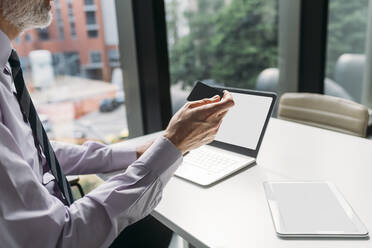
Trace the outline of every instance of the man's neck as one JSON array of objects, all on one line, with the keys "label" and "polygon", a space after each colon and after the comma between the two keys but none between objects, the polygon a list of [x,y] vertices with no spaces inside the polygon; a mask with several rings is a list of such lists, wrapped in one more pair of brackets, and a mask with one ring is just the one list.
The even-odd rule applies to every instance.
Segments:
[{"label": "man's neck", "polygon": [[0,29],[7,35],[10,40],[14,40],[21,32],[21,31],[7,21],[1,16],[0,17]]}]

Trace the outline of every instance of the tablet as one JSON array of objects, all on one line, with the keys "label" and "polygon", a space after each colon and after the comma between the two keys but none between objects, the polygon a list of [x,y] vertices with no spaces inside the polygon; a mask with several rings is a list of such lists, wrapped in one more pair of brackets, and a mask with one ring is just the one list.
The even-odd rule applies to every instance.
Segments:
[{"label": "tablet", "polygon": [[315,181],[299,182],[264,182],[264,188],[271,213],[273,222],[278,236],[283,237],[322,237],[363,238],[368,236],[368,231],[351,207],[332,183]]},{"label": "tablet", "polygon": [[275,93],[223,87],[217,87],[215,88],[221,91],[227,90],[231,93],[235,103],[234,107],[229,110],[226,115],[213,142],[208,145],[210,145],[229,151],[256,158],[260,149],[264,135],[276,102],[277,97]]}]

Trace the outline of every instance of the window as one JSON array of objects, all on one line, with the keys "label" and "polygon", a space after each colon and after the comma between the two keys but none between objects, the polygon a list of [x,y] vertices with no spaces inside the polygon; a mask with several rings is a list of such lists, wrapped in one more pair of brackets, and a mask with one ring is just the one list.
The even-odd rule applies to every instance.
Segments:
[{"label": "window", "polygon": [[[166,0],[166,19],[168,32],[168,44],[170,64],[171,88],[173,109],[177,110],[183,104],[188,93],[196,80],[203,80],[207,83],[232,87],[252,89],[260,88],[259,75],[269,68],[276,68],[278,57],[278,12],[277,8],[279,0],[264,0],[260,1],[250,0],[195,0],[191,1],[171,0]],[[271,83],[275,88],[279,74],[277,70],[276,80]]]},{"label": "window", "polygon": [[[98,41],[89,39],[84,5],[72,0],[55,0],[54,11],[54,17],[48,29],[38,29],[25,31],[24,37],[30,43],[26,46],[14,41],[13,45],[18,51],[19,55],[22,59],[22,66],[26,66],[25,81],[35,89],[31,94],[38,110],[42,114],[53,124],[49,135],[55,139],[68,142],[81,143],[88,139],[98,140],[107,143],[112,143],[127,137],[128,133],[122,83],[121,69],[113,66],[107,59],[109,51],[117,55],[116,59],[119,61],[118,40],[110,39],[109,43],[103,35],[111,37],[117,32],[116,17],[115,0],[105,0],[105,6],[97,5],[95,18],[102,18],[102,27],[105,32],[99,33],[94,30],[92,36],[103,38]],[[73,39],[69,38],[66,34],[70,34]],[[94,1],[86,1],[86,3],[94,3]],[[63,23],[67,24],[65,31]],[[37,39],[31,39],[34,34]],[[88,13],[89,18],[94,18]],[[106,31],[105,27],[111,28]],[[54,35],[59,38],[54,39]],[[48,39],[48,43],[43,41]]]},{"label": "window", "polygon": [[97,38],[99,34],[98,35],[98,30],[88,30],[87,33],[89,38]]},{"label": "window", "polygon": [[68,14],[69,18],[68,18],[70,25],[70,34],[72,39],[75,39],[77,35],[75,21],[74,13],[73,8],[72,1],[70,0],[68,0]]},{"label": "window", "polygon": [[68,52],[56,53],[52,54],[52,61],[54,72],[58,75],[62,75],[79,76],[81,71],[80,64],[80,59],[79,52],[77,51],[75,52]]},{"label": "window", "polygon": [[91,63],[101,63],[102,61],[102,56],[100,51],[95,51],[90,53],[90,57]]},{"label": "window", "polygon": [[31,34],[27,33],[25,36],[25,39],[27,43],[31,42],[32,39]]},{"label": "window", "polygon": [[56,8],[56,19],[58,31],[58,39],[60,40],[64,40],[64,27],[61,11],[59,8],[59,5],[57,5]]},{"label": "window", "polygon": [[50,39],[48,29],[44,28],[46,29],[38,29],[38,36],[40,40],[45,41]]},{"label": "window", "polygon": [[366,64],[365,50],[366,44],[368,13],[368,0],[353,1],[341,0],[333,0],[329,2],[329,11],[327,47],[326,74],[325,85],[325,94],[331,95],[353,100],[362,103],[362,90],[364,78],[364,72]]},{"label": "window", "polygon": [[72,39],[76,38],[77,34],[76,31],[75,22],[70,22],[70,30],[71,38],[74,38]]},{"label": "window", "polygon": [[63,23],[62,14],[61,15],[61,11],[58,7],[58,9],[56,9],[56,15],[57,25],[61,25],[59,24]]},{"label": "window", "polygon": [[87,11],[85,12],[86,18],[86,22],[87,34],[89,38],[97,38],[99,34],[98,33],[99,26],[97,23],[96,11]]},{"label": "window", "polygon": [[64,40],[64,30],[63,26],[58,26],[58,36],[59,40]]},{"label": "window", "polygon": [[86,22],[88,25],[97,24],[96,15],[97,14],[93,11],[88,11],[90,12],[86,12]]},{"label": "window", "polygon": [[94,5],[94,0],[85,0],[85,5],[89,6],[90,5]]},{"label": "window", "polygon": [[68,12],[70,19],[73,19],[74,17],[73,8],[72,3],[68,3]]},{"label": "window", "polygon": [[120,58],[119,51],[115,49],[116,50],[110,50],[108,51],[108,55],[109,63],[113,66],[118,67],[120,64]]}]

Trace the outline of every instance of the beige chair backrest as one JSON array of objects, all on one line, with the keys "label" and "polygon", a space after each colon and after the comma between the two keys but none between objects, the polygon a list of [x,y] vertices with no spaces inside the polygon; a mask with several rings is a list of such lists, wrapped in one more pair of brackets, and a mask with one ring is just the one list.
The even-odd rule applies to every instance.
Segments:
[{"label": "beige chair backrest", "polygon": [[366,133],[368,124],[368,109],[363,105],[344,99],[326,95],[307,93],[284,93],[280,99],[278,113],[278,118],[327,129],[349,134],[362,137],[366,137]]}]

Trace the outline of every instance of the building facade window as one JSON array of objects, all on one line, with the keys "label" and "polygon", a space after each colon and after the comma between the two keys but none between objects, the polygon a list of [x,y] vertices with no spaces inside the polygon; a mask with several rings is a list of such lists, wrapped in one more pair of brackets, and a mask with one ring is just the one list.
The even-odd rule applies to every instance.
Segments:
[{"label": "building facade window", "polygon": [[31,34],[27,33],[25,36],[25,39],[27,43],[31,42],[32,40]]},{"label": "building facade window", "polygon": [[73,19],[74,17],[73,11],[73,7],[72,2],[68,2],[68,12],[70,19]]},{"label": "building facade window", "polygon": [[43,29],[38,29],[38,34],[39,40],[46,41],[50,39],[50,37],[49,32],[47,28]]},{"label": "building facade window", "polygon": [[58,30],[58,36],[59,40],[64,40],[64,27],[61,11],[59,7],[55,7],[56,9],[56,19]]},{"label": "building facade window", "polygon": [[54,53],[52,56],[52,61],[55,75],[59,75],[80,76],[80,62],[79,53],[77,52],[64,52],[62,53]]},{"label": "building facade window", "polygon": [[75,39],[77,36],[75,20],[73,9],[73,7],[72,0],[68,0],[67,2],[68,10],[68,14],[70,26],[70,34],[72,39]]},{"label": "building facade window", "polygon": [[70,32],[71,38],[76,38],[77,36],[76,28],[75,23],[76,22],[71,22],[70,25]]},{"label": "building facade window", "polygon": [[98,35],[98,30],[88,30],[87,33],[88,33],[88,37],[91,38],[97,38],[99,34]]},{"label": "building facade window", "polygon": [[58,36],[59,40],[64,40],[65,36],[64,35],[64,30],[63,26],[58,26]]},{"label": "building facade window", "polygon": [[94,0],[86,0],[84,1],[86,6],[94,5],[94,3],[95,5]]},{"label": "building facade window", "polygon": [[110,65],[115,66],[115,67],[120,66],[120,55],[118,50],[109,50],[108,53],[107,53]]},{"label": "building facade window", "polygon": [[87,25],[92,25],[97,24],[96,13],[95,11],[88,11],[86,12],[85,13],[86,17],[86,21]]},{"label": "building facade window", "polygon": [[63,23],[63,21],[61,11],[59,8],[56,8],[56,16],[57,24],[60,25],[58,24]]},{"label": "building facade window", "polygon": [[91,63],[101,63],[102,61],[102,55],[100,51],[94,51],[90,52],[90,57]]},{"label": "building facade window", "polygon": [[99,27],[97,22],[96,11],[94,10],[86,10],[85,12],[86,22],[87,34],[89,38],[96,38],[99,36],[98,31]]},{"label": "building facade window", "polygon": [[15,43],[18,44],[22,41],[21,40],[19,36],[17,38],[16,36]]}]

